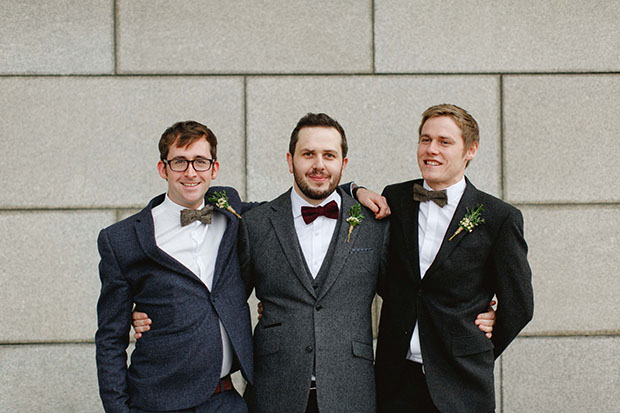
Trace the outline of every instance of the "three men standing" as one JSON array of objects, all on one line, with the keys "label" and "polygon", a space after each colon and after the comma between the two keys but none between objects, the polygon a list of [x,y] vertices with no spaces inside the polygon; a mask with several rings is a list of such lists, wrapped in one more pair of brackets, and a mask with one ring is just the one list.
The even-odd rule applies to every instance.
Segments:
[{"label": "three men standing", "polygon": [[[253,401],[258,412],[300,411],[375,411],[375,393],[371,323],[371,303],[377,286],[384,301],[380,327],[376,368],[378,409],[385,411],[484,411],[493,409],[493,345],[498,356],[531,317],[532,294],[520,213],[514,208],[474,188],[464,177],[465,167],[477,151],[477,124],[472,144],[469,126],[447,112],[431,108],[425,113],[420,130],[418,161],[424,180],[386,187],[385,194],[393,212],[389,234],[386,223],[372,219],[369,211],[356,205],[336,187],[347,163],[347,144],[343,128],[326,114],[309,114],[300,120],[292,134],[287,159],[294,181],[293,188],[273,201],[246,213],[239,228],[239,262],[227,254],[233,274],[239,274],[239,263],[247,295],[254,288],[263,305],[263,314],[254,334],[255,385]],[[475,316],[484,312],[495,293],[499,299],[498,322],[492,342]],[[224,296],[211,292],[203,295],[231,335],[222,309],[216,306]],[[163,309],[137,301],[137,309],[153,314]],[[231,189],[233,205],[243,211],[250,207],[241,203]],[[433,202],[414,201],[414,183],[427,188],[415,189],[416,197],[434,198]],[[462,108],[450,107],[459,115],[476,123]],[[104,328],[112,322],[102,305]],[[99,238],[103,264],[109,254],[102,246]],[[462,222],[466,229],[449,240]],[[159,319],[152,333],[162,336]],[[194,315],[187,309],[175,314],[179,317]],[[447,189],[447,201],[444,195],[426,191]],[[238,286],[235,281],[234,303],[239,303]],[[116,332],[126,333],[126,319]],[[231,339],[237,358],[241,348]],[[126,229],[118,238],[130,238]],[[136,272],[136,260],[127,267]],[[200,326],[199,315],[190,322]]]}]

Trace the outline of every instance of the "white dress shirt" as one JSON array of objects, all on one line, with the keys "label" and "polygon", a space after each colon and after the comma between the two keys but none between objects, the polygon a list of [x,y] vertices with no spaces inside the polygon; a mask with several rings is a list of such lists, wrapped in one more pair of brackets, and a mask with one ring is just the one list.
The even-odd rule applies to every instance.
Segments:
[{"label": "white dress shirt", "polygon": [[[212,287],[216,260],[221,241],[226,228],[226,218],[214,209],[212,216],[212,223],[208,225],[196,221],[182,227],[180,220],[180,212],[185,208],[172,201],[166,193],[165,201],[151,210],[154,222],[155,238],[157,246],[190,270],[201,280],[211,292]],[[230,373],[232,365],[232,348],[229,338],[220,320],[220,328],[222,339],[223,356],[221,378]]]},{"label": "white dress shirt", "polygon": [[[324,216],[318,216],[311,224],[306,224],[303,219],[301,211],[302,206],[316,207],[303,199],[294,188],[291,191],[291,201],[293,218],[296,232],[306,263],[313,277],[316,278],[328,250],[337,223],[337,219],[331,219]],[[341,197],[335,190],[331,195],[321,202],[318,206],[323,206],[333,200],[337,203],[339,210],[341,206]]]},{"label": "white dress shirt", "polygon": [[[460,181],[446,189],[448,201],[446,205],[442,208],[432,201],[420,202],[418,217],[418,235],[419,257],[420,275],[422,279],[426,272],[433,262],[441,246],[447,230],[466,187],[464,176]],[[418,322],[416,321],[407,356],[408,359],[418,363],[423,363],[420,344]],[[428,190],[432,190],[425,181],[423,187]]]}]

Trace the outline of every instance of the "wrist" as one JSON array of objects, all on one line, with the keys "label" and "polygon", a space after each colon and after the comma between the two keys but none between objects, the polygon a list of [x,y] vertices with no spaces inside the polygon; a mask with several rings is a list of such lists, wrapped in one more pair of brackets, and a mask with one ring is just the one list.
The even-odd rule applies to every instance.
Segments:
[{"label": "wrist", "polygon": [[359,201],[359,199],[357,197],[357,193],[359,189],[366,189],[365,187],[356,185],[352,190],[352,192],[353,198]]}]

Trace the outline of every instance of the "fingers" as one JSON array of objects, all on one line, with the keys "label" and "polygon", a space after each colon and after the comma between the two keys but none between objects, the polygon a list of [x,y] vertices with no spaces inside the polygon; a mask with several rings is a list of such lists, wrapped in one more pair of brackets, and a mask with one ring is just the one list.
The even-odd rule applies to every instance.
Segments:
[{"label": "fingers", "polygon": [[142,334],[137,332],[135,332],[134,335],[134,337],[136,340],[141,338],[142,336]]},{"label": "fingers", "polygon": [[258,320],[260,320],[262,318],[263,308],[262,302],[258,302],[257,306],[258,314]]},{"label": "fingers", "polygon": [[135,320],[131,323],[134,327],[135,328],[140,327],[149,326],[152,324],[152,320],[147,318],[148,319]]},{"label": "fingers", "polygon": [[148,317],[149,316],[145,313],[137,311],[133,311],[135,312],[132,312],[132,319],[134,320],[147,319]]},{"label": "fingers", "polygon": [[481,330],[485,332],[492,332],[493,329],[494,321],[489,319],[476,319],[475,323],[480,329]]},{"label": "fingers", "polygon": [[386,202],[380,209],[378,213],[375,213],[375,218],[378,219],[383,219],[391,215],[391,211]]}]

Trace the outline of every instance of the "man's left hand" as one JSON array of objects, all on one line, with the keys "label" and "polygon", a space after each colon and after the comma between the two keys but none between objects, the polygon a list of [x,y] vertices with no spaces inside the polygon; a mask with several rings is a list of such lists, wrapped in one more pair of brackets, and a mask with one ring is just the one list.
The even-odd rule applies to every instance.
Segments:
[{"label": "man's left hand", "polygon": [[496,304],[494,300],[489,303],[488,312],[482,313],[477,316],[475,323],[482,331],[486,333],[487,338],[491,339],[492,335],[493,327],[495,323],[496,316],[495,311],[492,306]]}]

